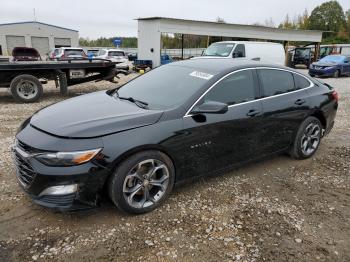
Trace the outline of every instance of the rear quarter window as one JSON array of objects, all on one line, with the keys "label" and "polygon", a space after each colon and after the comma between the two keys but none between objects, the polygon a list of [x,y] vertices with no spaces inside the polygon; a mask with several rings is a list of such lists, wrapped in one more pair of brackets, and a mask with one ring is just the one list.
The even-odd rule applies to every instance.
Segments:
[{"label": "rear quarter window", "polygon": [[295,83],[295,88],[297,89],[301,89],[306,88],[310,86],[310,82],[304,77],[300,75],[296,74],[293,74]]},{"label": "rear quarter window", "polygon": [[296,90],[292,73],[287,71],[280,70],[274,69],[259,69],[258,71],[260,80],[263,86],[263,91],[264,97],[274,96],[275,95],[282,94]]}]

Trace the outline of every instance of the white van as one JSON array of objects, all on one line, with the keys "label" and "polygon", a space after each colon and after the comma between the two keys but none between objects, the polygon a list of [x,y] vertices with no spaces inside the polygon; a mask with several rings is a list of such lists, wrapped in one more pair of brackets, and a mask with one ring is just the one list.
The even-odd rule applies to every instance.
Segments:
[{"label": "white van", "polygon": [[238,41],[224,41],[218,42],[212,44],[205,50],[200,58],[211,58],[246,59],[271,63],[282,65],[286,64],[285,63],[285,51],[282,44],[275,43],[269,42],[260,42]]}]

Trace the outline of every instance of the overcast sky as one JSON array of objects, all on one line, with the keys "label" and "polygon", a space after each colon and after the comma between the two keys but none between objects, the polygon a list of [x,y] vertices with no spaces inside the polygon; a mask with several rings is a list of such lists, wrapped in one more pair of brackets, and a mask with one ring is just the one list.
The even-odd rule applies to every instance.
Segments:
[{"label": "overcast sky", "polygon": [[[213,21],[219,16],[229,23],[250,24],[257,23],[264,23],[265,20],[272,18],[276,26],[283,20],[287,13],[292,17],[303,12],[305,8],[310,12],[318,5],[327,1],[321,0],[295,0],[291,1],[279,0],[173,0],[93,0],[7,0],[1,0],[0,13],[0,23],[27,21],[33,20],[33,9],[36,9],[37,20],[43,22],[72,29],[79,30],[81,36],[93,39],[103,36],[107,37],[118,36],[137,36],[137,23],[134,19],[140,17],[158,16],[187,19]],[[344,10],[350,9],[350,0],[338,0]]]}]

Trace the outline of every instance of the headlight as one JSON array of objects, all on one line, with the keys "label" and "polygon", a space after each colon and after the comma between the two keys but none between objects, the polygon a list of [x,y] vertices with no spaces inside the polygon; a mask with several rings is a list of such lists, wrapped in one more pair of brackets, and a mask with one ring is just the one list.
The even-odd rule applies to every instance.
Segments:
[{"label": "headlight", "polygon": [[100,149],[87,150],[85,151],[67,152],[48,153],[40,154],[36,155],[35,158],[44,164],[51,166],[72,166],[82,164],[87,162],[93,159],[102,149],[103,148],[98,148]]}]

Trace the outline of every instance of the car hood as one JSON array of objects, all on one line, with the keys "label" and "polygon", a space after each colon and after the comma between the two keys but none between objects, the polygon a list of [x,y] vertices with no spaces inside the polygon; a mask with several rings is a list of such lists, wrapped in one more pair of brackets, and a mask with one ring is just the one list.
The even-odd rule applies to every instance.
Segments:
[{"label": "car hood", "polygon": [[164,111],[152,110],[148,110],[140,108],[131,102],[112,97],[104,91],[84,95],[63,101],[43,109],[34,115],[31,119],[30,124],[34,127],[40,130],[56,136],[74,138],[86,138],[97,137],[127,130],[153,124],[157,122]]},{"label": "car hood", "polygon": [[328,67],[337,66],[337,63],[325,62],[316,62],[312,63],[312,65],[317,66]]},{"label": "car hood", "polygon": [[222,59],[227,58],[232,58],[229,56],[203,56],[205,55],[191,58],[192,59],[218,59],[218,58]]}]

